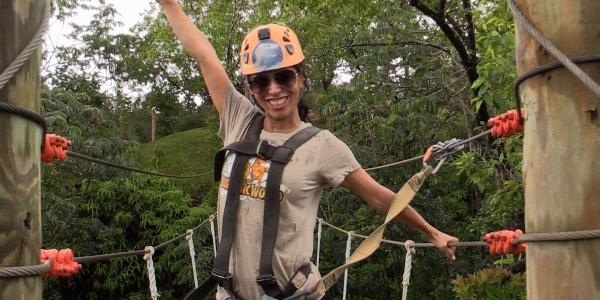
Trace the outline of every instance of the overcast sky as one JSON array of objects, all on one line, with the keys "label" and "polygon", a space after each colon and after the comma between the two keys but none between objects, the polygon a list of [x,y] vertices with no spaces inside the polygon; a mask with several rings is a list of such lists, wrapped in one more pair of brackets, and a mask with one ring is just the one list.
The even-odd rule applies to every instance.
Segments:
[{"label": "overcast sky", "polygon": [[[105,0],[106,4],[111,4],[114,6],[118,13],[116,20],[125,23],[123,27],[116,28],[115,33],[127,33],[131,27],[141,21],[143,17],[141,15],[145,11],[150,9],[150,6],[155,0]],[[65,23],[52,20],[47,39],[51,39],[52,44],[65,45],[69,44],[64,35],[69,33],[71,30],[69,23],[74,23],[80,25],[88,25],[94,12],[79,10],[77,15],[68,19]],[[93,0],[90,5],[98,6],[99,4],[98,0]]]},{"label": "overcast sky", "polygon": [[[69,24],[73,23],[79,25],[88,25],[95,11],[88,11],[80,9],[76,15],[68,19],[64,22],[57,21],[55,18],[50,21],[51,25],[45,39],[45,46],[47,51],[52,52],[55,46],[63,46],[70,47],[75,43],[64,36],[67,35],[73,30]],[[125,24],[121,27],[116,27],[113,33],[128,33],[131,27],[143,20],[142,14],[151,8],[151,4],[156,0],[105,0],[106,4],[112,4],[118,13],[115,20]],[[49,55],[47,58],[50,60],[44,62],[43,69],[52,69],[52,65],[56,62],[53,56]],[[99,6],[98,0],[91,0],[88,4],[94,6]],[[110,92],[111,84],[106,84],[103,88]]]}]

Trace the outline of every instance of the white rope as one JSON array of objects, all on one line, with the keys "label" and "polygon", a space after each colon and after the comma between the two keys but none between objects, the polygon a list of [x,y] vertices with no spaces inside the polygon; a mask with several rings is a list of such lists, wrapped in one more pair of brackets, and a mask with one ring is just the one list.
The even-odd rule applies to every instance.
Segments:
[{"label": "white rope", "polygon": [[[351,255],[351,245],[353,233],[351,230],[349,233],[348,231],[348,236],[346,248],[346,264],[349,260]],[[347,268],[344,273],[344,279],[343,296],[343,300],[346,300],[347,294],[348,273],[348,269]]]},{"label": "white rope", "polygon": [[148,246],[144,248],[147,253],[146,253],[143,258],[147,261],[147,265],[149,281],[150,289],[151,296],[153,300],[157,300],[160,296],[157,291],[156,283],[154,266],[153,265],[153,261],[152,257],[155,252],[154,247],[150,246]]},{"label": "white rope", "polygon": [[415,243],[411,240],[407,240],[405,243],[405,247],[407,251],[405,259],[405,264],[404,269],[403,280],[402,285],[403,283],[402,296],[402,300],[407,300],[409,281],[410,283],[410,278],[412,266],[412,255],[415,254],[415,249],[410,246],[414,244]]},{"label": "white rope", "polygon": [[193,240],[193,230],[190,229],[186,232],[189,234],[185,237],[188,242],[189,251],[191,259],[193,275],[194,279],[195,288],[198,288],[198,279],[196,267],[195,258],[195,252]]},{"label": "white rope", "polygon": [[322,226],[323,220],[320,218],[318,218],[318,232],[317,251],[316,266],[317,270],[319,268],[320,254],[320,247],[322,235]]},{"label": "white rope", "polygon": [[509,6],[516,20],[549,52],[566,68],[586,86],[594,92],[600,98],[600,85],[599,85],[574,63],[561,51],[539,32],[523,14],[516,4],[514,0],[508,0]]},{"label": "white rope", "polygon": [[210,217],[211,227],[211,231],[213,243],[214,255],[216,259],[217,251],[217,243],[215,235],[215,228],[214,215],[211,215]]},{"label": "white rope", "polygon": [[[43,10],[43,14],[42,19],[37,32],[28,44],[24,49],[17,57],[0,75],[0,90],[4,87],[7,82],[12,78],[27,61],[33,53],[43,41],[43,38],[50,25],[49,26],[49,21],[51,16],[50,9],[50,0],[45,0]],[[15,3],[17,1],[12,1]]]}]

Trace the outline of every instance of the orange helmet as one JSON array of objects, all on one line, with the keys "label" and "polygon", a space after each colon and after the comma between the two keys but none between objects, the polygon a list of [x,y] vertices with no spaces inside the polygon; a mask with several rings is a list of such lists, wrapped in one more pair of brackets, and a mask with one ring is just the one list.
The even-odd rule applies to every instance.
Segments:
[{"label": "orange helmet", "polygon": [[279,24],[273,23],[266,25],[256,27],[247,34],[243,41],[240,55],[241,73],[246,76],[266,71],[289,67],[302,63],[305,59],[298,39],[295,33],[289,28]]}]

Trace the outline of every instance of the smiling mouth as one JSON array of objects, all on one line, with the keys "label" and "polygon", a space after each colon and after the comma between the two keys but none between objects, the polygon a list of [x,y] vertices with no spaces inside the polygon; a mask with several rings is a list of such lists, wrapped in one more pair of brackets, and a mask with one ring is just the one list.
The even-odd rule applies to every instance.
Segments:
[{"label": "smiling mouth", "polygon": [[284,98],[276,99],[267,101],[271,107],[276,108],[278,108],[282,106],[286,103],[288,98],[286,97]]}]

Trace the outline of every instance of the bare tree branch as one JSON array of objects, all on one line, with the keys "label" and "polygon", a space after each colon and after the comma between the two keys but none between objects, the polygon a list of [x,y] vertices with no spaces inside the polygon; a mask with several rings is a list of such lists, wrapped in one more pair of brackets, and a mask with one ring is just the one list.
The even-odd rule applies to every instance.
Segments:
[{"label": "bare tree branch", "polygon": [[452,25],[452,29],[454,29],[461,38],[462,39],[466,38],[465,37],[465,34],[461,27],[456,20],[454,20],[450,14],[445,14],[444,18],[445,18],[446,21]]},{"label": "bare tree branch", "polygon": [[475,32],[472,15],[472,11],[471,13],[472,8],[470,0],[463,0],[463,5],[465,18],[467,22],[467,36],[465,37],[467,40],[467,45],[468,49],[472,51],[471,55],[474,56],[475,54],[476,47]]},{"label": "bare tree branch", "polygon": [[462,40],[461,36],[446,23],[444,18],[440,18],[438,13],[437,13],[427,6],[418,0],[409,0],[409,4],[417,9],[430,18],[435,22],[452,44],[458,53],[462,63],[465,68],[467,72],[467,76],[470,82],[474,82],[478,77],[476,70],[471,66],[473,66],[468,52]]},{"label": "bare tree branch", "polygon": [[439,15],[439,17],[444,17],[445,8],[447,0],[440,0],[438,11]]},{"label": "bare tree branch", "polygon": [[[467,22],[467,33],[461,35],[462,29],[457,25],[453,24],[453,29],[448,22],[457,23],[450,17],[441,12],[444,17],[440,17],[440,12],[436,12],[419,0],[409,0],[409,4],[417,9],[434,21],[446,36],[457,51],[467,75],[469,82],[473,83],[479,76],[476,67],[479,61],[476,55],[475,35],[471,11],[472,8],[470,0],[462,0],[465,17]],[[489,115],[486,102],[483,102],[477,112],[477,116],[476,121],[478,125],[482,122],[487,122]],[[478,95],[478,88],[472,91],[474,95]]]}]

